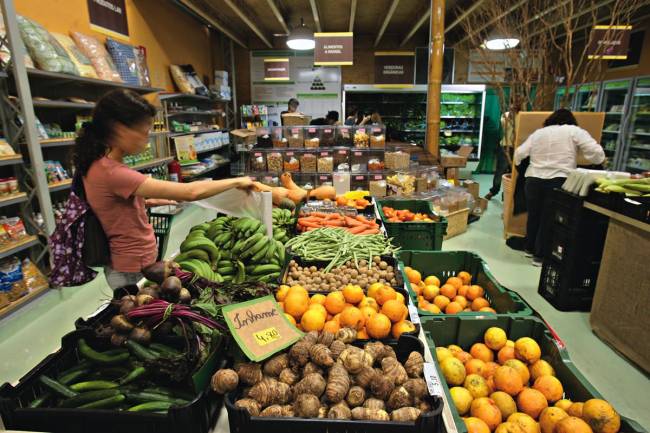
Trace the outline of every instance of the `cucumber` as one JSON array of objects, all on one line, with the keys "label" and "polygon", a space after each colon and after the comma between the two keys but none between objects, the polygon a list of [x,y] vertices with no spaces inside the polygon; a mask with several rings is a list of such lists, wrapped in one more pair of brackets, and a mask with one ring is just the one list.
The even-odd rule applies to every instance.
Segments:
[{"label": "cucumber", "polygon": [[79,408],[86,409],[95,409],[110,408],[118,405],[123,402],[127,398],[122,394],[118,394],[118,395],[108,398],[89,403],[79,406]]},{"label": "cucumber", "polygon": [[145,372],[147,372],[145,368],[140,366],[133,369],[130,373],[119,380],[119,385],[124,385],[134,381],[147,373]]},{"label": "cucumber", "polygon": [[189,403],[189,400],[181,398],[178,398],[172,395],[163,394],[144,391],[140,392],[137,391],[133,392],[125,392],[128,401],[137,403],[158,402],[164,401],[178,405],[184,405]]},{"label": "cucumber", "polygon": [[150,343],[149,348],[158,352],[164,355],[181,355],[181,352],[180,352],[176,349],[166,345],[159,343]]},{"label": "cucumber", "polygon": [[84,359],[79,362],[79,363],[72,367],[65,370],[61,371],[57,377],[57,378],[60,382],[61,378],[61,377],[68,374],[79,370],[83,370],[87,369],[92,366],[92,364],[89,360],[85,359]]},{"label": "cucumber", "polygon": [[179,399],[191,401],[197,397],[196,395],[188,391],[178,390],[160,386],[156,387],[145,388],[142,392],[154,394],[158,394],[169,397],[173,399]]},{"label": "cucumber", "polygon": [[124,353],[120,353],[116,355],[107,355],[103,353],[96,351],[88,346],[84,339],[78,339],[78,349],[81,355],[92,362],[100,364],[108,365],[112,365],[121,363],[126,361],[130,356],[129,352]]},{"label": "cucumber", "polygon": [[155,361],[158,357],[150,351],[143,346],[137,343],[132,340],[126,340],[125,345],[129,350],[134,355],[139,359],[143,361]]},{"label": "cucumber", "polygon": [[140,404],[132,407],[127,410],[129,411],[136,412],[140,412],[147,411],[145,412],[160,411],[165,411],[169,409],[174,403],[166,401],[154,401]]},{"label": "cucumber", "polygon": [[74,371],[58,377],[58,380],[61,384],[66,385],[75,381],[88,374],[91,371],[88,369],[84,369],[80,370]]},{"label": "cucumber", "polygon": [[69,386],[71,390],[77,392],[83,392],[97,390],[104,390],[119,387],[118,383],[110,381],[100,380],[96,380],[94,381],[87,381],[74,384]]},{"label": "cucumber", "polygon": [[78,393],[55,380],[45,375],[41,375],[38,380],[52,391],[64,397],[69,398],[75,397]]},{"label": "cucumber", "polygon": [[120,390],[116,389],[108,389],[104,390],[98,390],[86,392],[80,394],[72,398],[70,398],[61,402],[60,407],[68,408],[77,407],[86,404],[109,398],[116,396],[120,394]]}]

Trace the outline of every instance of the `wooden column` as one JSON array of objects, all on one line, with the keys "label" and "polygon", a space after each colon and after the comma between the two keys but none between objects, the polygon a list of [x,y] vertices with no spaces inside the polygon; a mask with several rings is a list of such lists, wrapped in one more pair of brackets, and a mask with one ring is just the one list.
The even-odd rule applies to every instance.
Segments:
[{"label": "wooden column", "polygon": [[445,0],[431,0],[432,5],[431,10],[429,59],[428,82],[426,145],[426,149],[439,163],[440,157],[439,139],[440,135],[440,102],[443,62],[444,40]]}]

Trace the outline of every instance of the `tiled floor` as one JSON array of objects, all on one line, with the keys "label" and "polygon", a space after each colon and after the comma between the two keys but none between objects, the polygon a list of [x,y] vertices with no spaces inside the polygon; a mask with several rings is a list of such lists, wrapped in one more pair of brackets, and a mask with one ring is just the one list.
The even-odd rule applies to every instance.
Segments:
[{"label": "tiled floor", "polygon": [[[592,333],[588,321],[588,313],[564,313],[556,310],[536,293],[540,269],[532,266],[522,253],[509,249],[502,238],[501,201],[496,197],[490,202],[488,211],[477,223],[470,225],[468,232],[443,243],[444,250],[474,250],[487,261],[495,277],[505,286],[516,291],[535,309],[543,316],[565,342],[573,362],[595,388],[599,390],[623,415],[634,419],[650,431],[650,407],[648,400],[650,381],[646,376],[608,347]],[[73,329],[73,324],[76,318],[90,314],[102,301],[111,298],[103,277],[99,276],[96,280],[82,287],[52,290],[0,322],[0,382],[15,382],[47,355],[58,348],[62,336]],[[210,212],[193,206],[175,218],[170,236],[169,245],[178,245],[191,226],[210,218]],[[483,194],[487,192],[487,185],[491,180],[491,176],[478,176]],[[169,254],[174,248],[168,248]]]}]

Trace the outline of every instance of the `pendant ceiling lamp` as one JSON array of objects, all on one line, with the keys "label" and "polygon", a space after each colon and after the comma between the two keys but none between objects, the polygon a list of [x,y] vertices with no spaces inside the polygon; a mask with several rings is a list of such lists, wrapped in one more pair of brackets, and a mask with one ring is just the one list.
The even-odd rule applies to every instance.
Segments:
[{"label": "pendant ceiling lamp", "polygon": [[520,39],[516,35],[512,34],[504,34],[496,31],[492,31],[484,42],[484,47],[490,50],[505,50],[517,47],[520,43]]},{"label": "pendant ceiling lamp", "polygon": [[292,30],[289,35],[287,39],[287,46],[294,50],[312,50],[315,46],[314,33],[309,27],[305,26],[303,19],[301,17],[301,24],[297,27]]}]

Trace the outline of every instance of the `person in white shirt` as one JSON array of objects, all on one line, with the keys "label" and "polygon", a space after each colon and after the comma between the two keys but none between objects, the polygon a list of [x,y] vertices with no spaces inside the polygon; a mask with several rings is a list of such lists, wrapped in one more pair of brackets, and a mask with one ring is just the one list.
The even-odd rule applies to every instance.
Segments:
[{"label": "person in white shirt", "polygon": [[543,251],[543,241],[545,237],[545,225],[542,217],[544,209],[548,207],[552,189],[561,187],[569,173],[577,167],[577,158],[578,150],[591,164],[600,164],[604,162],[605,156],[603,149],[588,132],[578,126],[575,117],[568,109],[559,109],[553,113],[545,120],[543,128],[539,129],[529,136],[525,142],[517,148],[514,154],[514,165],[519,165],[523,159],[530,157],[530,163],[525,174],[526,179],[525,186],[526,204],[528,212],[526,245],[525,249],[528,256],[532,256],[534,265],[541,266]]}]

